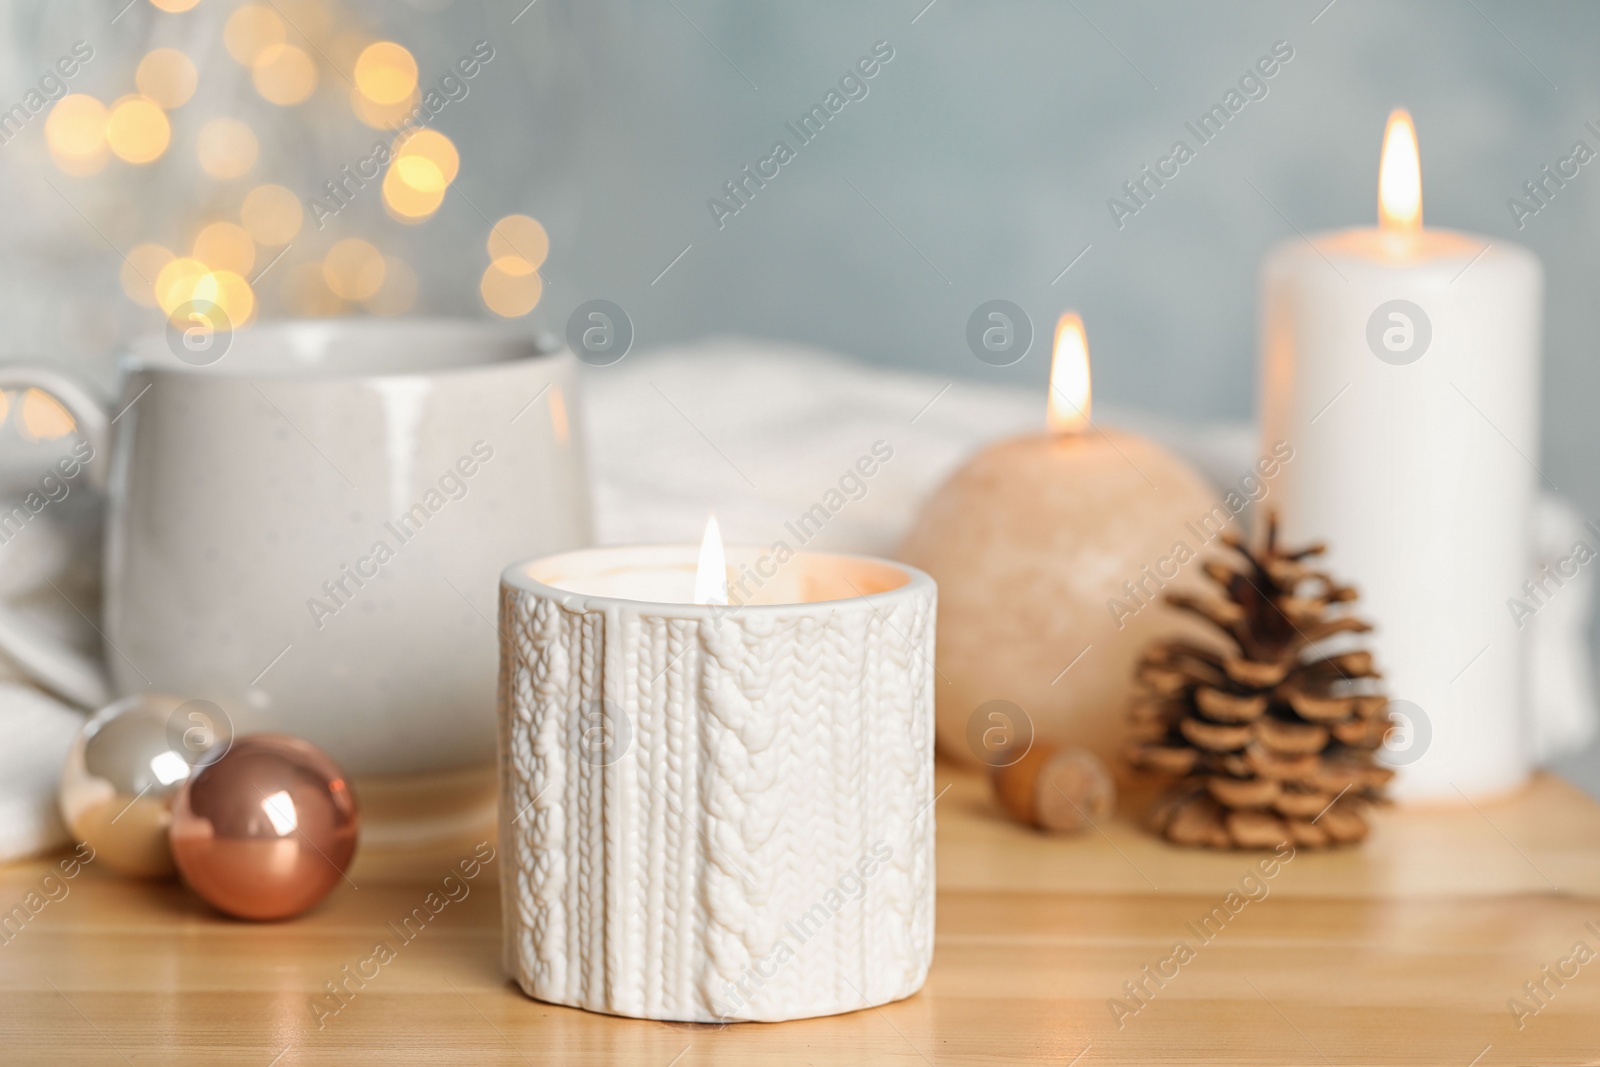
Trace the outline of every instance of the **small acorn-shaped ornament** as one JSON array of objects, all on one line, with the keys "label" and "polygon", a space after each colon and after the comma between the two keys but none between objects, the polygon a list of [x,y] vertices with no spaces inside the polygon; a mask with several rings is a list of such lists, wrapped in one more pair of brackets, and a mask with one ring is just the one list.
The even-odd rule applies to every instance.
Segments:
[{"label": "small acorn-shaped ornament", "polygon": [[1049,832],[1066,834],[1082,832],[1110,813],[1115,804],[1115,786],[1111,775],[1102,761],[1088,749],[1036,742],[1019,760],[994,767],[991,773],[992,784],[1001,806],[1017,821]]}]

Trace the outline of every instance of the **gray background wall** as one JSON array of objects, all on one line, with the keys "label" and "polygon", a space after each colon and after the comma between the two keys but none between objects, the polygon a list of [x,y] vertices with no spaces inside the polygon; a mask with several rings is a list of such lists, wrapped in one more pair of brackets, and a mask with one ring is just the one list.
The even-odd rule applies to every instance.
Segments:
[{"label": "gray background wall", "polygon": [[[1566,153],[1600,112],[1600,5],[1584,2],[1511,3],[1494,0],[1167,3],[1070,0],[977,5],[967,0],[755,4],[740,0],[537,0],[364,0],[345,12],[416,51],[425,84],[484,39],[498,56],[435,124],[461,147],[462,173],[443,209],[420,227],[392,222],[371,195],[302,240],[309,245],[357,234],[408,256],[422,278],[420,310],[476,314],[488,221],[515,210],[536,214],[552,234],[545,299],[532,320],[559,329],[577,303],[603,295],[628,309],[638,329],[637,348],[725,331],[810,341],[864,360],[1027,384],[1045,380],[1042,358],[997,371],[977,363],[963,344],[963,325],[977,303],[999,296],[1018,302],[1047,330],[1062,307],[1082,309],[1093,333],[1097,394],[1109,402],[1189,417],[1247,417],[1254,409],[1255,269],[1265,248],[1287,235],[1373,220],[1377,148],[1388,109],[1408,105],[1421,129],[1427,222],[1524,242],[1543,257],[1548,273],[1545,470],[1591,514],[1600,514],[1600,470],[1586,461],[1600,434],[1587,412],[1596,393],[1599,163],[1589,166],[1519,232],[1505,204],[1523,182]],[[0,179],[14,209],[0,255],[7,321],[0,352],[77,360],[109,353],[117,335],[151,325],[116,289],[117,257],[31,172],[50,172],[37,129],[0,150]],[[75,87],[110,99],[126,90],[143,46],[195,40],[141,0],[113,27],[98,0],[14,4],[0,46],[0,89],[14,99],[74,37],[89,35],[100,53]],[[310,196],[338,165],[368,154],[373,132],[263,105],[235,64],[213,55],[196,98],[232,96],[264,135],[256,180],[277,180]],[[1279,40],[1292,45],[1295,59],[1120,231],[1105,204]],[[889,41],[896,58],[720,232],[705,204],[744,164],[752,164],[877,41]],[[157,199],[203,209],[212,190],[156,169],[134,200],[55,175],[55,180],[113,241],[161,237],[123,222]],[[40,313],[59,298],[36,283],[56,267],[69,268],[74,298],[95,289],[117,319],[90,331],[80,322],[103,312]],[[206,0],[191,15],[219,20],[234,4]],[[26,202],[61,222],[43,234]]]},{"label": "gray background wall", "polygon": [[[1600,162],[1588,167],[1519,231],[1505,201],[1581,137],[1600,150],[1585,121],[1600,121],[1600,4],[1491,2],[1104,3],[1099,0],[978,5],[958,0],[770,5],[700,0],[572,5],[541,0],[513,26],[504,24],[520,4],[450,4],[424,52],[442,62],[480,34],[518,59],[487,74],[483,97],[440,121],[464,146],[463,190],[489,214],[520,206],[545,219],[554,239],[543,318],[556,327],[579,301],[605,295],[630,310],[642,345],[728,331],[812,341],[864,360],[997,380],[1043,382],[1043,359],[996,371],[976,362],[962,340],[967,315],[986,298],[1011,298],[1047,330],[1062,307],[1081,308],[1093,332],[1097,394],[1108,401],[1191,417],[1248,417],[1254,410],[1255,269],[1265,247],[1289,235],[1374,220],[1377,148],[1389,108],[1409,106],[1422,136],[1426,221],[1526,243],[1545,260],[1548,284],[1544,470],[1591,515],[1600,514],[1599,424],[1589,416],[1600,380],[1596,359]],[[862,101],[852,103],[720,232],[705,204],[728,178],[767,154],[772,142],[879,39],[896,50]],[[1296,54],[1226,129],[1119,231],[1105,202],[1184,130],[1280,39]],[[472,269],[435,264],[451,307],[472,308]],[[684,258],[653,286],[651,281],[688,245]],[[457,218],[482,226],[460,203]]]}]

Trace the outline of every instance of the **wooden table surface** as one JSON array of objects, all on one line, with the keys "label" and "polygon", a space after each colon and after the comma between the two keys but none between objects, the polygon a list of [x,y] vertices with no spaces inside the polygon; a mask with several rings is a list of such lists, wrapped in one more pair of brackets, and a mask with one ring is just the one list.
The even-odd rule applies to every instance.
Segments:
[{"label": "wooden table surface", "polygon": [[[494,865],[333,1014],[312,1007],[324,985],[361,960],[445,875],[449,858],[403,864],[366,856],[325,904],[297,922],[261,926],[222,919],[176,885],[128,882],[90,864],[0,948],[0,1063],[145,1064],[635,1064],[662,1067],[715,1063],[1079,1064],[1209,1062],[1267,1064],[1555,1064],[1600,1062],[1600,955],[1600,857],[1600,807],[1563,781],[1545,776],[1514,797],[1445,810],[1388,810],[1363,848],[1326,854],[1300,852],[1268,878],[1247,882],[1258,856],[1178,850],[1153,839],[1122,814],[1082,838],[1051,839],[1002,821],[981,778],[940,766],[938,932],[933,970],[924,991],[904,1002],[826,1020],[721,1027],[613,1019],[528,1000],[501,975]],[[0,867],[0,909],[22,901],[55,865],[47,859]],[[1196,926],[1219,906],[1227,917],[1197,937]],[[1191,950],[1183,962],[1168,962],[1180,940]],[[1150,994],[1131,999],[1126,982],[1142,982]],[[1543,981],[1542,1007],[1523,988]],[[1520,995],[1527,1009],[1519,1020],[1507,1003]],[[1158,988],[1144,967],[1170,974]]]}]

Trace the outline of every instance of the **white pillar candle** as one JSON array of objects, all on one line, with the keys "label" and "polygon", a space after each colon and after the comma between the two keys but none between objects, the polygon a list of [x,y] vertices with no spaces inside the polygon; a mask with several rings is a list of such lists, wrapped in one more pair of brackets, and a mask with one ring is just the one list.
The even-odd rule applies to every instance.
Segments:
[{"label": "white pillar candle", "polygon": [[781,1020],[852,1011],[910,996],[926,979],[934,944],[933,677],[935,587],[923,572],[882,560],[803,553],[781,560],[760,549],[728,547],[726,594],[718,582],[697,582],[696,558],[717,559],[708,546],[589,549],[509,567],[502,577],[501,769],[505,964],[527,994],[542,1000],[625,1016],[684,1021]]},{"label": "white pillar candle", "polygon": [[1262,274],[1262,397],[1264,442],[1288,441],[1295,453],[1276,491],[1286,541],[1326,540],[1327,567],[1363,594],[1358,610],[1376,625],[1372,640],[1401,729],[1392,736],[1386,758],[1400,769],[1392,790],[1400,799],[1455,798],[1508,790],[1524,780],[1528,770],[1521,636],[1506,601],[1520,594],[1531,560],[1530,522],[1538,482],[1541,266],[1529,251],[1507,242],[1421,226],[1420,168],[1409,114],[1391,115],[1380,168],[1380,225],[1292,239],[1268,254]]}]

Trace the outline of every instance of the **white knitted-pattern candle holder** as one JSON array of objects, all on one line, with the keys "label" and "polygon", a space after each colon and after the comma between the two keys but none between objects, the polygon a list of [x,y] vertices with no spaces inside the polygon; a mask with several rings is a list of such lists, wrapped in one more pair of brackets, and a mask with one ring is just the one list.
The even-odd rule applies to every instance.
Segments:
[{"label": "white knitted-pattern candle holder", "polygon": [[[667,603],[691,587],[694,548],[591,549],[509,568],[502,578],[500,724],[502,879],[506,967],[526,993],[541,1000],[619,1015],[668,1020],[781,1020],[845,1012],[904,998],[922,987],[931,961],[934,927],[933,711],[934,585],[921,571],[863,558],[801,554],[786,561],[743,608]],[[771,557],[730,548],[730,572],[754,574],[749,567]]]}]

